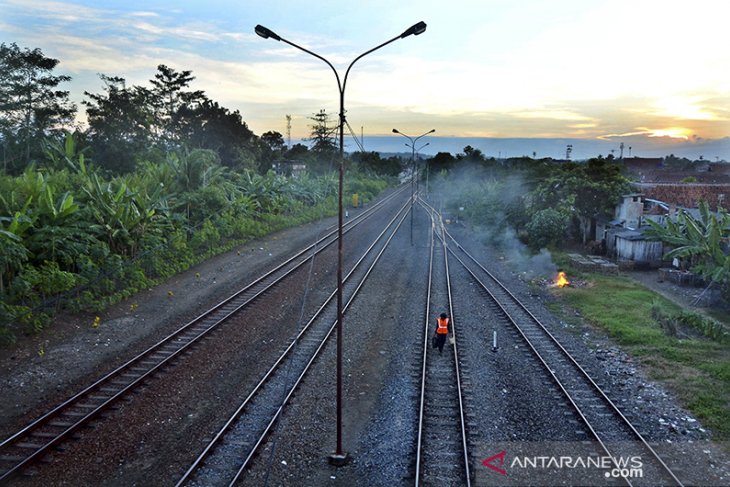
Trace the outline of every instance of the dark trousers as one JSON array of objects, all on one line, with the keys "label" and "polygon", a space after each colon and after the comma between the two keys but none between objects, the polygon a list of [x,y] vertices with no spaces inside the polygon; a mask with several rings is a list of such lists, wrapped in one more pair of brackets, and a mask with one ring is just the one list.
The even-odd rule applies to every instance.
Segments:
[{"label": "dark trousers", "polygon": [[441,354],[446,340],[447,334],[437,334],[439,333],[435,334],[435,347],[438,348]]}]

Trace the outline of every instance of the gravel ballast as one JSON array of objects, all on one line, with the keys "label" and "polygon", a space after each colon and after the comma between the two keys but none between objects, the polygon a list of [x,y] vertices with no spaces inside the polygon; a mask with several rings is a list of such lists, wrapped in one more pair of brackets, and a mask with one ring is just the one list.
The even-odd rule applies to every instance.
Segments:
[{"label": "gravel ballast", "polygon": [[[426,292],[429,220],[424,211],[415,212],[412,244],[408,218],[345,317],[345,362],[343,443],[350,460],[344,467],[334,467],[326,461],[335,448],[335,348],[333,339],[302,384],[243,480],[243,485],[412,485],[415,436]],[[330,255],[317,260],[311,272],[252,307],[235,325],[214,335],[199,351],[194,351],[152,381],[93,428],[82,431],[79,440],[67,444],[52,463],[40,465],[33,476],[19,478],[16,485],[173,485],[295,332],[302,313],[307,316],[333,285],[335,258]],[[313,241],[334,219],[279,233],[217,257],[104,313],[101,328],[90,329],[91,317],[71,317],[40,338],[25,339],[16,350],[0,359],[4,393],[0,413],[0,432],[6,436],[76,390],[160,339],[297,248]],[[514,333],[496,326],[493,312],[463,271],[451,265],[463,371],[468,380],[467,401],[471,412],[469,436],[475,466],[480,462],[479,447],[492,441],[582,441],[587,435],[579,423],[572,423],[571,411]],[[529,306],[592,375],[601,379],[609,394],[650,442],[681,451],[692,460],[680,466],[687,479],[727,485],[727,461],[721,450],[703,443],[709,433],[660,386],[647,379],[634,361],[609,340],[588,325],[570,325],[553,316],[543,304],[553,297],[528,286],[514,270],[504,265],[501,254],[488,248],[465,227],[450,225],[455,237]],[[345,238],[347,260],[363,249],[376,234],[375,222]],[[306,304],[297,297],[306,282],[311,284]],[[496,353],[491,350],[491,337],[496,328],[500,346]],[[45,348],[42,357],[36,352],[40,344]]]}]

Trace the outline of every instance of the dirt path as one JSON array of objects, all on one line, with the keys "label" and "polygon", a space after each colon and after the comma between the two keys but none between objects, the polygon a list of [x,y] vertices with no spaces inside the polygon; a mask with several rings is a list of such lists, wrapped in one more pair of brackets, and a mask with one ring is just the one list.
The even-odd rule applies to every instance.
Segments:
[{"label": "dirt path", "polygon": [[20,336],[16,345],[0,347],[0,388],[2,392],[0,403],[0,434],[3,438],[45,411],[48,405],[58,403],[67,398],[68,391],[73,390],[120,365],[226,297],[232,292],[260,275],[282,256],[290,254],[291,250],[309,244],[335,222],[333,217],[317,222],[278,232],[240,246],[226,253],[212,258],[174,277],[164,283],[140,293],[98,314],[101,319],[99,326],[93,328],[94,314],[58,316],[48,328],[36,335]]},{"label": "dirt path", "polygon": [[709,297],[708,293],[713,293],[713,290],[707,290],[702,287],[695,287],[681,286],[673,282],[665,280],[661,280],[658,271],[652,270],[650,271],[631,271],[626,273],[629,277],[661,295],[667,299],[681,306],[690,310],[706,314],[709,309],[699,305],[698,302],[702,297]]}]

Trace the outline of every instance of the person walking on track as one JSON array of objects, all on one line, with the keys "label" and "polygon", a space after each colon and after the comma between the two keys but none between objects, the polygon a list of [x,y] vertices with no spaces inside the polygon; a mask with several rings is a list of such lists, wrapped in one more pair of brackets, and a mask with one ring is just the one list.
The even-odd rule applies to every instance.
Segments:
[{"label": "person walking on track", "polygon": [[447,336],[451,331],[451,323],[450,319],[446,313],[441,313],[437,320],[437,326],[435,331],[434,344],[433,343],[434,348],[438,348],[441,355],[444,345],[446,341]]}]

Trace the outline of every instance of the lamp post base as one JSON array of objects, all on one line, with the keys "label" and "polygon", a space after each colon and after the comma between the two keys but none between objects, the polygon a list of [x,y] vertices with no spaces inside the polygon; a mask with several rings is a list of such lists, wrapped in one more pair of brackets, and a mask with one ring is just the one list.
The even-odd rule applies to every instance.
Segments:
[{"label": "lamp post base", "polygon": [[328,458],[328,462],[332,465],[337,467],[344,466],[349,461],[349,457],[347,453],[338,454],[333,452]]}]

